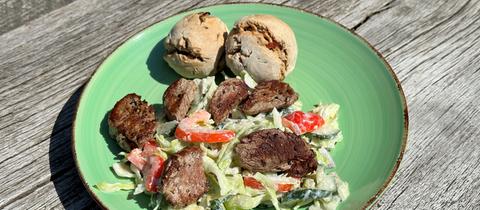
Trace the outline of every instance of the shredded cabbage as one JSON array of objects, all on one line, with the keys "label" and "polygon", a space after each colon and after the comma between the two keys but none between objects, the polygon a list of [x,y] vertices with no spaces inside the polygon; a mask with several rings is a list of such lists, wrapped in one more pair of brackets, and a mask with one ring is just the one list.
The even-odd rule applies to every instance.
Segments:
[{"label": "shredded cabbage", "polygon": [[218,158],[219,154],[219,150],[218,149],[210,148],[206,146],[206,143],[200,143],[199,145],[201,149],[205,152],[207,156],[214,159]]},{"label": "shredded cabbage", "polygon": [[133,195],[137,195],[142,193],[145,192],[145,187],[143,183],[139,183],[135,188],[134,193],[133,191]]},{"label": "shredded cabbage", "polygon": [[301,111],[303,105],[301,101],[297,100],[295,103],[290,106],[285,109],[284,108],[283,115],[285,115],[289,114],[295,111]]},{"label": "shredded cabbage", "polygon": [[258,206],[261,202],[265,196],[265,194],[260,194],[256,196],[250,196],[241,194],[237,194],[229,199],[224,203],[226,209],[231,210],[235,209],[236,210],[243,210],[252,209]]},{"label": "shredded cabbage", "polygon": [[231,130],[235,132],[237,137],[240,138],[243,136],[255,131],[263,129],[273,128],[274,127],[273,122],[272,120],[267,119],[266,115],[262,113],[254,117],[247,116],[247,118],[245,119],[227,119],[219,126],[219,129],[224,129]]},{"label": "shredded cabbage", "polygon": [[234,149],[235,145],[239,142],[239,139],[237,138],[233,138],[229,143],[222,145],[222,148],[218,157],[217,164],[219,168],[223,171],[224,171],[231,166],[230,165],[233,159]]},{"label": "shredded cabbage", "polygon": [[197,111],[203,109],[205,109],[208,104],[209,100],[212,98],[215,91],[218,86],[215,83],[215,76],[210,76],[212,77],[208,77],[200,79],[196,79],[192,80],[197,84],[197,95],[188,113],[189,115],[196,112]]},{"label": "shredded cabbage", "polygon": [[349,190],[348,183],[342,180],[335,174],[335,182],[337,187],[337,191],[338,195],[342,201],[346,200],[349,195]]},{"label": "shredded cabbage", "polygon": [[[336,167],[329,152],[343,137],[338,124],[338,114],[339,106],[335,104],[319,104],[311,111],[322,116],[325,121],[323,126],[311,133],[300,136],[311,145],[316,155],[316,159],[319,165],[317,171],[300,179],[288,177],[284,174],[270,173],[252,173],[246,170],[242,170],[234,159],[235,154],[234,149],[242,137],[258,130],[274,128],[285,130],[282,121],[282,116],[301,109],[302,103],[298,101],[291,106],[280,111],[275,108],[269,113],[262,113],[255,116],[246,116],[239,110],[234,110],[231,117],[212,129],[222,129],[231,130],[236,133],[236,137],[227,143],[219,144],[195,143],[204,151],[203,162],[204,171],[209,180],[210,186],[209,192],[200,198],[198,202],[181,209],[192,210],[201,210],[205,209],[218,210],[235,210],[252,209],[263,205],[273,206],[277,210],[285,208],[296,209],[310,205],[308,210],[325,209],[334,209],[349,196],[348,183],[342,180],[334,173],[325,173],[324,169]],[[134,195],[146,192],[141,171],[131,164],[127,163],[125,152],[118,155],[124,156],[121,161],[112,165],[113,170],[117,176],[136,179],[134,183],[100,183],[94,186],[104,192],[113,192],[121,190],[133,190]],[[156,143],[159,147],[158,152],[164,159],[191,144],[177,139],[173,136],[174,129],[178,124],[177,120],[165,122],[162,115],[161,123],[157,127]],[[189,112],[190,113],[203,109],[207,106],[217,87],[213,77],[194,80],[198,87],[198,91],[192,107]],[[162,193],[152,195],[150,208],[175,210],[164,200]],[[255,189],[244,185],[243,176],[252,176],[262,184],[263,189]],[[292,191],[284,193],[276,193],[276,186],[280,183],[292,183],[294,186]],[[256,87],[256,82],[245,72],[241,77],[250,88]],[[213,124],[212,119],[209,124]]]},{"label": "shredded cabbage", "polygon": [[335,166],[334,160],[333,159],[330,154],[325,148],[322,147],[317,150],[314,150],[314,151],[316,154],[316,159],[319,164],[326,167],[327,168],[334,168]]},{"label": "shredded cabbage", "polygon": [[274,127],[280,129],[282,131],[286,130],[285,129],[282,123],[282,115],[275,107],[272,111],[272,115]]},{"label": "shredded cabbage", "polygon": [[120,177],[130,178],[134,178],[135,176],[133,172],[132,172],[127,164],[122,162],[116,162],[118,163],[113,163],[112,167],[116,175]]},{"label": "shredded cabbage", "polygon": [[204,169],[206,173],[210,173],[214,175],[218,184],[219,189],[220,187],[220,195],[225,196],[223,195],[227,195],[231,190],[231,187],[226,177],[226,176],[220,169],[217,165],[214,160],[207,156],[203,156],[203,163]]},{"label": "shredded cabbage", "polygon": [[272,204],[275,208],[276,210],[280,210],[279,202],[277,198],[275,187],[274,185],[264,174],[260,173],[257,172],[254,176],[254,178],[260,182],[262,184],[266,191]]},{"label": "shredded cabbage", "polygon": [[160,135],[167,135],[172,134],[174,130],[178,124],[178,121],[174,120],[172,121],[165,122],[163,123],[159,123],[157,126],[157,134]]},{"label": "shredded cabbage", "polygon": [[101,182],[94,186],[95,187],[101,191],[104,192],[116,192],[122,190],[131,190],[135,189],[135,187],[134,183],[111,183]]},{"label": "shredded cabbage", "polygon": [[173,154],[179,151],[185,147],[187,146],[186,143],[177,139],[174,139],[170,141],[166,139],[165,139],[163,135],[159,135],[157,134],[155,140],[156,138],[156,143],[158,144],[162,151],[168,154]]},{"label": "shredded cabbage", "polygon": [[254,89],[257,84],[257,82],[251,77],[247,71],[243,70],[244,71],[241,71],[239,75],[240,79],[242,79],[249,88]]},{"label": "shredded cabbage", "polygon": [[324,120],[326,125],[336,120],[337,118],[337,114],[339,110],[340,106],[337,104],[323,104],[321,103],[317,105],[316,106],[312,111],[314,113],[319,114]]}]

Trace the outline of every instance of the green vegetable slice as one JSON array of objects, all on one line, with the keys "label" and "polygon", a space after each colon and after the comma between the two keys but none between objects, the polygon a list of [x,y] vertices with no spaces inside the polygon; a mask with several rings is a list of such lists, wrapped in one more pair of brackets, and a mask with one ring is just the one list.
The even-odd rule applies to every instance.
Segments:
[{"label": "green vegetable slice", "polygon": [[135,187],[134,183],[111,183],[101,182],[94,186],[95,187],[101,191],[104,192],[116,192],[122,190],[131,190],[135,189]]},{"label": "green vegetable slice", "polygon": [[305,205],[316,200],[329,196],[333,193],[330,191],[315,189],[297,189],[286,193],[281,197],[280,201],[282,206],[288,207],[292,207],[297,205],[301,203],[303,205]]}]

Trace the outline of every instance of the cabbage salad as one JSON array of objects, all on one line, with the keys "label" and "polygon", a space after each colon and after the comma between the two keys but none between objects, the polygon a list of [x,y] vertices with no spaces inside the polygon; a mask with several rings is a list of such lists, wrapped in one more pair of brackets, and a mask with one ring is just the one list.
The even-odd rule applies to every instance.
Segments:
[{"label": "cabbage salad", "polygon": [[[234,148],[242,137],[258,130],[276,128],[284,131],[296,133],[297,128],[285,125],[283,118],[288,115],[297,111],[301,111],[302,103],[298,101],[290,107],[280,110],[274,109],[269,113],[261,113],[255,116],[246,116],[240,111],[236,110],[222,123],[216,126],[211,119],[209,125],[216,129],[230,130],[235,132],[235,138],[225,143],[189,143],[175,138],[174,131],[179,122],[166,120],[164,113],[157,111],[158,126],[155,140],[157,146],[154,151],[165,160],[171,155],[190,145],[197,145],[204,151],[203,166],[209,182],[209,190],[196,203],[189,205],[183,209],[235,210],[261,208],[288,209],[307,208],[311,210],[315,209],[334,209],[349,196],[348,184],[344,181],[333,171],[335,164],[330,154],[337,143],[341,141],[343,137],[337,121],[338,117],[339,105],[319,103],[309,112],[320,116],[324,120],[324,125],[313,131],[300,135],[314,151],[318,165],[316,171],[301,178],[293,178],[281,173],[253,173],[241,168],[236,161]],[[166,202],[161,193],[152,193],[146,190],[145,179],[142,174],[127,157],[129,153],[122,152],[118,155],[121,160],[113,164],[112,168],[116,175],[126,180],[116,183],[99,183],[94,187],[104,192],[113,192],[123,190],[130,191],[135,197],[144,194],[151,197],[150,209],[175,209]],[[212,76],[202,79],[194,79],[198,86],[198,94],[188,114],[205,109],[217,86]],[[243,74],[241,78],[251,88],[255,87],[256,83],[248,74]]]}]

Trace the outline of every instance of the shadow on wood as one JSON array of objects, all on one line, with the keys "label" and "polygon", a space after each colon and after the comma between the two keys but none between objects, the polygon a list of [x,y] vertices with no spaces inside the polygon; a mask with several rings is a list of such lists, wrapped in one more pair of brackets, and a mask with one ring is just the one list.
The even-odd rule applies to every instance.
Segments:
[{"label": "shadow on wood", "polygon": [[76,169],[71,147],[72,147],[72,126],[76,108],[76,105],[80,97],[83,87],[83,85],[73,93],[73,94],[64,105],[57,117],[50,137],[49,160],[51,179],[54,185],[55,189],[62,204],[65,209],[101,209],[90,196],[83,185]]}]

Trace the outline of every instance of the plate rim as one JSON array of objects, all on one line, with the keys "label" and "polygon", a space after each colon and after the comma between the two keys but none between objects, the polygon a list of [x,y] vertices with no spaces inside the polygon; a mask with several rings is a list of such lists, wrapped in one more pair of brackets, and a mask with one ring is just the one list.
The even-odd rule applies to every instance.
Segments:
[{"label": "plate rim", "polygon": [[143,32],[149,28],[174,16],[187,12],[214,6],[233,5],[244,5],[248,4],[255,5],[264,5],[280,7],[296,10],[300,12],[310,14],[334,24],[342,28],[349,33],[363,42],[374,52],[387,68],[388,72],[395,82],[400,98],[403,110],[403,128],[401,148],[395,164],[389,175],[380,188],[362,207],[362,209],[366,209],[377,203],[379,198],[390,184],[396,174],[404,155],[408,139],[409,118],[408,109],[404,92],[400,82],[396,74],[391,66],[380,52],[369,42],[363,37],[356,33],[355,31],[348,28],[342,24],[332,19],[316,13],[292,6],[274,3],[254,2],[239,2],[233,3],[225,2],[227,3],[212,4],[203,6],[196,8],[187,8],[165,17],[139,30],[130,36],[126,37],[111,50],[109,54],[102,58],[100,63],[95,68],[82,87],[80,96],[75,106],[73,122],[71,129],[72,135],[71,148],[75,164],[75,167],[82,182],[88,193],[99,206],[103,209],[109,209],[97,196],[90,188],[90,187],[86,181],[78,163],[77,154],[75,147],[75,131],[79,105],[82,100],[85,93],[85,89],[91,85],[91,80],[107,59],[111,57],[114,52],[135,36]]}]

